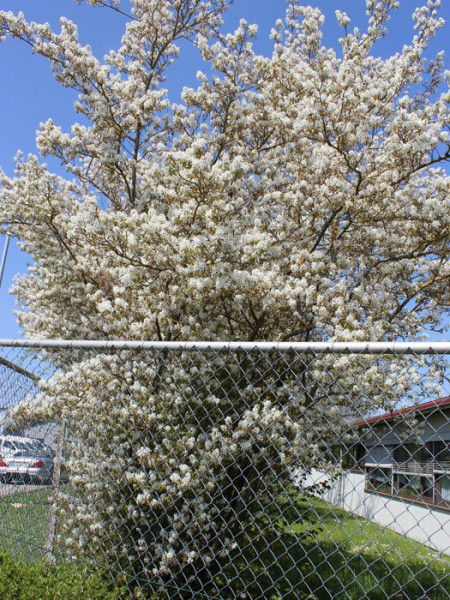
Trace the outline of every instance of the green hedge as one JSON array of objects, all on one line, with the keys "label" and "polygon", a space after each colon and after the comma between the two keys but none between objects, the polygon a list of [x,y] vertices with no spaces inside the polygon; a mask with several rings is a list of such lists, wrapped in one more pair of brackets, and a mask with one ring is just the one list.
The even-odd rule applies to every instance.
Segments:
[{"label": "green hedge", "polygon": [[60,565],[57,570],[41,563],[26,565],[21,561],[6,554],[0,554],[0,600],[117,600],[120,596],[119,590],[110,590],[102,577],[71,565]]}]

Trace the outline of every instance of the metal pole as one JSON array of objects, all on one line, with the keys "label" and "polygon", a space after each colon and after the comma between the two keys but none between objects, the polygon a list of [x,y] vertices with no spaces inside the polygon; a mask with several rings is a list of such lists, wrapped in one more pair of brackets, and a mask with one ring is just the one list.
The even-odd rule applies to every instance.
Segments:
[{"label": "metal pole", "polygon": [[59,430],[57,440],[57,447],[54,462],[54,469],[52,479],[52,491],[47,521],[46,537],[45,541],[44,560],[46,564],[54,564],[55,560],[54,553],[56,522],[56,505],[61,484],[61,466],[63,459],[65,434],[66,432],[66,427],[64,421],[62,421],[59,426]]},{"label": "metal pole", "polygon": [[0,265],[0,288],[1,286],[4,272],[5,268],[7,255],[10,241],[10,234],[7,233],[6,236],[4,248]]}]

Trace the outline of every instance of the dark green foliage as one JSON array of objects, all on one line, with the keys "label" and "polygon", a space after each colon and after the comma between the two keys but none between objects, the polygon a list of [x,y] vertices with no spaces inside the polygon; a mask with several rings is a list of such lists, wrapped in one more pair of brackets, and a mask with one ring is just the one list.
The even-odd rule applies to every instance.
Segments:
[{"label": "dark green foliage", "polygon": [[73,565],[61,565],[56,568],[39,563],[26,565],[21,561],[6,554],[0,554],[0,600],[115,600],[122,597],[118,590],[111,591],[104,580],[99,575],[89,573],[83,569],[77,568]]}]

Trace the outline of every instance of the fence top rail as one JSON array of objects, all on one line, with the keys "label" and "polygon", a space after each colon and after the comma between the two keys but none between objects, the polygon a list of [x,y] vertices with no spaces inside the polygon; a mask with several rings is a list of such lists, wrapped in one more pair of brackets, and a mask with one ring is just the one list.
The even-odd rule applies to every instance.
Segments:
[{"label": "fence top rail", "polygon": [[133,350],[167,350],[232,351],[239,350],[250,351],[254,350],[287,352],[287,351],[343,354],[347,353],[364,354],[450,354],[450,342],[233,342],[211,341],[170,341],[94,340],[28,339],[0,339],[0,346],[6,347],[47,349],[60,349]]}]

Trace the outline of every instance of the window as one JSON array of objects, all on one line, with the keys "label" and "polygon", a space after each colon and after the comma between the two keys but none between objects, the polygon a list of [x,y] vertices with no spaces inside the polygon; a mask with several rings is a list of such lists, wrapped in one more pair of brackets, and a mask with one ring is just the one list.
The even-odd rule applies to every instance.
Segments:
[{"label": "window", "polygon": [[414,500],[420,499],[433,501],[433,492],[434,484],[432,476],[424,476],[420,474],[396,473],[394,475],[394,494],[403,497],[410,498]]},{"label": "window", "polygon": [[450,511],[450,453],[448,441],[430,442],[421,447],[410,444],[406,444],[395,446],[389,455],[390,447],[383,445],[374,446],[369,449],[367,457],[371,460],[365,464],[365,491],[373,493],[391,496],[445,509]]},{"label": "window", "polygon": [[450,474],[446,473],[438,476],[437,479],[437,490],[438,504],[443,505],[450,508]]},{"label": "window", "polygon": [[441,441],[432,442],[433,450],[434,460],[439,463],[450,462],[450,446],[449,442]]},{"label": "window", "polygon": [[360,472],[364,465],[362,465],[365,454],[365,449],[360,443],[356,443],[348,447],[343,447],[342,463],[342,468],[346,470],[354,470]]},{"label": "window", "polygon": [[395,447],[393,454],[394,461],[397,463],[403,463],[414,460],[415,461],[421,461],[421,449],[417,445],[408,443],[406,444],[402,444]]},{"label": "window", "polygon": [[378,493],[392,494],[392,467],[372,466],[372,465],[367,467],[366,472],[366,489]]}]

